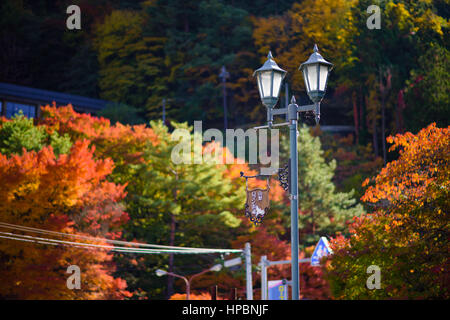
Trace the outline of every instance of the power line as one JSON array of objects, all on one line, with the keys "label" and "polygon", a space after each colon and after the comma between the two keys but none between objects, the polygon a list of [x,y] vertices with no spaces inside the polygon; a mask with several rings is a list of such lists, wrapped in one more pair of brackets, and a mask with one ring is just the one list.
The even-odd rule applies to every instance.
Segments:
[{"label": "power line", "polygon": [[115,252],[130,253],[155,254],[195,254],[218,253],[239,253],[243,251],[239,249],[221,249],[199,248],[178,247],[170,246],[165,246],[137,243],[84,236],[58,232],[34,228],[21,226],[0,222],[0,227],[27,232],[31,232],[57,235],[62,236],[66,236],[110,243],[122,244],[147,247],[154,246],[173,249],[161,249],[133,248],[121,246],[112,246],[97,244],[61,240],[24,235],[7,232],[0,232],[4,236],[0,236],[2,238],[19,241],[31,242],[54,245],[66,245],[84,248],[90,248],[110,250]]},{"label": "power line", "polygon": [[22,226],[1,222],[0,223],[0,227],[18,230],[22,231],[26,231],[37,233],[54,235],[72,237],[86,240],[106,242],[108,243],[124,245],[136,246],[152,248],[168,249],[183,250],[192,250],[210,252],[220,252],[224,253],[231,252],[238,252],[243,251],[238,249],[226,249],[204,248],[187,247],[171,246],[161,245],[141,243],[124,241],[107,239],[105,238],[99,238],[88,236],[79,235],[52,231],[30,227]]},{"label": "power line", "polygon": [[[13,240],[29,242],[33,242],[42,244],[61,245],[65,245],[89,249],[100,249],[112,251],[116,252],[129,253],[156,254],[192,254],[221,253],[212,251],[209,252],[193,250],[170,250],[164,249],[160,250],[156,249],[147,249],[133,248],[117,246],[111,246],[78,242],[74,242],[47,238],[35,237],[27,235],[22,235],[13,233],[5,232],[0,232],[0,238],[4,238]],[[233,250],[236,251],[241,251],[239,250]]]}]

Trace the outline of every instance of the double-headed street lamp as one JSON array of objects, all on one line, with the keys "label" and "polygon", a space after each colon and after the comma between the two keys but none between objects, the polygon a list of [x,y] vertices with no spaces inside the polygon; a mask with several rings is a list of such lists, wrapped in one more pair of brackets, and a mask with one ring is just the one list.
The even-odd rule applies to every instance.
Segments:
[{"label": "double-headed street lamp", "polygon": [[160,277],[166,275],[168,275],[180,278],[184,280],[186,285],[186,300],[190,300],[190,289],[192,281],[195,278],[210,271],[214,271],[217,272],[221,270],[222,269],[222,265],[221,264],[217,264],[212,267],[196,274],[195,274],[188,278],[177,274],[160,269],[155,270],[156,275]]},{"label": "double-headed street lamp", "polygon": [[[280,90],[282,82],[287,72],[279,67],[273,59],[271,52],[269,52],[267,60],[262,67],[253,72],[256,77],[259,91],[262,102],[267,107],[267,119],[268,125],[257,128],[270,128],[283,125],[288,124],[290,129],[290,175],[291,179],[290,192],[291,218],[291,261],[292,283],[292,300],[299,300],[299,280],[298,221],[298,179],[297,138],[298,112],[308,112],[312,111],[315,115],[316,124],[318,124],[320,117],[320,103],[325,94],[328,77],[333,65],[322,57],[318,51],[317,45],[315,45],[313,53],[306,62],[299,67],[303,74],[307,94],[314,104],[308,105],[298,106],[293,95],[290,103],[286,108],[280,109],[274,109],[279,97]],[[289,121],[288,123],[277,124],[273,124],[273,115],[285,115]]]}]

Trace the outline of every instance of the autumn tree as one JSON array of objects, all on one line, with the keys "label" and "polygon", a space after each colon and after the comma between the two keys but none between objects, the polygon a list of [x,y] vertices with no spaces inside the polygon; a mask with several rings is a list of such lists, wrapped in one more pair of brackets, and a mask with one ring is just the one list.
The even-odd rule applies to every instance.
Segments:
[{"label": "autumn tree", "polygon": [[[195,143],[189,126],[171,123],[180,130],[170,133],[167,127],[159,123],[152,123],[152,129],[158,138],[158,143],[154,145],[149,145],[144,152],[144,157],[146,161],[135,166],[136,174],[128,189],[132,197],[129,202],[130,213],[135,222],[128,228],[131,235],[146,242],[195,247],[215,247],[224,248],[229,247],[230,232],[240,224],[240,220],[233,215],[234,208],[242,206],[244,202],[244,194],[241,186],[237,191],[225,176],[225,166],[203,161],[199,164],[194,163],[192,158],[194,149],[202,146]],[[189,271],[185,266],[190,264],[195,265],[194,261],[198,261],[198,257],[175,257],[169,254],[168,268],[171,272],[183,266],[184,272]],[[183,144],[189,147],[187,162],[176,163],[173,158],[177,151],[174,147]],[[172,289],[172,282],[168,282],[168,289],[170,293]],[[179,131],[185,133],[182,139],[190,140],[180,140]],[[156,232],[148,233],[148,227]]]},{"label": "autumn tree", "polygon": [[132,164],[136,164],[143,161],[142,155],[144,150],[148,143],[156,143],[157,138],[153,131],[144,124],[136,125],[123,125],[119,122],[112,125],[110,120],[102,117],[94,117],[88,114],[78,113],[74,111],[71,105],[57,107],[54,103],[52,106],[48,105],[42,108],[42,116],[39,120],[40,124],[45,126],[49,133],[57,132],[61,135],[68,135],[73,142],[79,139],[88,139],[95,148],[95,155],[99,158],[109,158],[113,159],[115,165],[112,174],[108,177],[115,182],[121,184],[125,184],[132,179],[133,172]]},{"label": "autumn tree", "polygon": [[[147,19],[151,19],[143,11],[115,10],[96,28],[94,44],[99,64],[99,85],[102,92],[102,98],[113,101],[127,104],[141,109],[142,115],[153,117],[160,114],[160,104],[164,96],[165,88],[164,58],[163,53],[165,38],[155,35],[150,36],[145,34],[143,28]],[[150,97],[146,94],[151,91]]]},{"label": "autumn tree", "polygon": [[[380,1],[376,3],[366,0],[359,0],[355,6],[351,8],[351,23],[353,32],[349,33],[346,42],[353,44],[350,51],[348,67],[343,70],[342,76],[350,80],[349,84],[358,96],[354,102],[360,107],[355,109],[355,117],[360,118],[366,116],[365,121],[359,121],[359,125],[372,136],[375,156],[382,155],[385,165],[388,160],[387,155],[386,135],[413,128],[399,126],[403,115],[408,113],[402,97],[405,86],[410,77],[410,72],[417,67],[418,59],[429,47],[433,43],[442,43],[446,27],[446,20],[438,14],[434,1]],[[367,29],[367,20],[370,14],[360,8],[366,8],[374,4],[378,5],[382,15],[380,29]],[[399,54],[401,52],[409,52],[409,55]]]},{"label": "autumn tree", "polygon": [[[43,108],[41,123],[50,131],[69,135],[72,140],[81,139],[89,139],[95,148],[94,155],[100,159],[111,158],[115,164],[115,168],[107,178],[116,183],[126,184],[127,195],[124,200],[128,214],[133,222],[126,225],[124,236],[129,240],[138,240],[149,243],[167,245],[229,248],[232,235],[241,232],[236,229],[242,221],[235,216],[242,214],[245,202],[244,182],[238,173],[247,165],[224,165],[220,162],[194,164],[190,158],[190,163],[173,163],[172,158],[173,148],[184,141],[178,141],[176,135],[160,122],[153,122],[150,128],[143,125],[123,125],[119,123],[112,125],[108,119],[94,117],[74,112],[71,106],[63,107],[47,106]],[[116,255],[120,266],[119,271],[124,276],[137,297],[163,297],[162,289],[167,286],[154,276],[154,270],[172,265],[174,269],[183,266],[183,272],[196,272],[195,267],[185,266],[208,265],[214,262],[215,257],[211,255],[191,257],[170,258],[166,255],[138,257]],[[189,156],[194,149],[194,141],[191,128],[181,124],[171,123],[185,133],[190,149]],[[225,157],[227,150],[221,146],[217,146]],[[195,142],[195,148],[199,147],[202,154],[205,148]]]},{"label": "autumn tree", "polygon": [[[31,129],[29,120],[20,116],[11,121],[0,124],[0,130],[4,146],[0,154],[0,211],[2,215],[2,222],[54,231],[86,236],[114,238],[120,237],[122,225],[129,219],[120,203],[125,196],[124,186],[107,181],[106,177],[111,173],[114,165],[110,159],[98,160],[94,158],[94,148],[90,148],[88,140],[78,140],[66,151],[57,157],[52,146],[44,143],[46,134],[41,127]],[[106,250],[91,250],[71,246],[57,247],[31,242],[19,242],[9,239],[3,239],[0,243],[1,277],[2,285],[0,295],[5,298],[14,299],[120,299],[130,296],[124,280],[113,276],[115,269],[111,254]],[[80,290],[69,290],[66,285],[68,266],[76,264],[81,269],[83,279]],[[22,148],[20,153],[14,152],[21,144]]]},{"label": "autumn tree", "polygon": [[[373,207],[372,213],[356,218],[350,227],[351,236],[347,238],[338,235],[332,242],[333,254],[329,259],[328,276],[333,294],[336,298],[353,299],[369,298],[374,299],[402,298],[415,299],[449,299],[448,257],[449,217],[449,156],[448,152],[450,140],[449,128],[438,128],[432,124],[415,135],[408,133],[389,137],[388,141],[392,144],[390,151],[399,150],[399,158],[387,164],[372,181],[368,180],[369,187],[362,199]],[[368,275],[365,270],[371,265],[378,265],[381,270],[381,290],[370,290],[365,286]]]},{"label": "autumn tree", "polygon": [[303,81],[293,80],[300,64],[306,61],[312,52],[313,47],[316,42],[323,57],[333,57],[332,62],[336,65],[337,73],[344,67],[349,54],[350,45],[346,40],[347,35],[353,30],[351,23],[350,10],[356,1],[308,0],[301,3],[294,3],[291,8],[282,14],[265,17],[254,17],[252,21],[254,25],[253,37],[262,61],[271,49],[279,65],[288,71],[287,78],[289,83],[292,83],[292,89],[296,91],[304,90]]},{"label": "autumn tree", "polygon": [[[307,59],[311,52],[313,44],[317,43],[322,54],[335,64],[335,68],[329,79],[328,92],[324,100],[327,107],[324,111],[323,122],[332,117],[335,125],[339,120],[346,124],[353,120],[357,141],[364,145],[371,141],[375,156],[382,156],[386,164],[387,154],[386,135],[397,132],[401,132],[404,128],[411,129],[414,121],[410,120],[417,112],[407,113],[408,104],[415,108],[414,98],[405,103],[403,96],[408,79],[412,83],[420,79],[409,71],[417,69],[418,58],[433,44],[445,46],[444,36],[447,29],[445,14],[439,13],[437,1],[339,1],[322,0],[320,1],[304,1],[300,4],[294,3],[290,9],[283,13],[274,16],[253,18],[254,30],[253,37],[262,62],[267,51],[271,49],[280,65],[288,71],[287,78],[294,91],[304,91],[303,81],[294,81],[298,66]],[[428,99],[428,96],[444,98],[446,93],[440,93],[439,88],[445,88],[445,63],[440,63],[446,59],[436,58],[436,70],[431,71],[428,63],[426,68],[430,78],[437,74],[442,74],[437,94],[422,94],[417,86],[415,94]],[[381,13],[381,29],[369,29],[366,24],[370,15],[366,9],[371,5],[378,5]],[[438,109],[447,110],[444,103],[439,105]],[[431,88],[431,82],[422,89]],[[443,118],[440,111],[435,117]],[[407,56],[399,53],[409,51]],[[409,121],[402,121],[405,116]]]}]

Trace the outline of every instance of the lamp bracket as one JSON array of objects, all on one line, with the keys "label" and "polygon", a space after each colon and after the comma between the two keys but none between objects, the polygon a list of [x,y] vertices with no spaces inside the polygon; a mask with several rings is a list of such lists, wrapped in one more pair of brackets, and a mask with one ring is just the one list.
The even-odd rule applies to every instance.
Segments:
[{"label": "lamp bracket", "polygon": [[316,109],[316,108],[315,104],[311,104],[313,105],[307,105],[297,106],[297,112],[308,112],[313,111],[313,113]]}]

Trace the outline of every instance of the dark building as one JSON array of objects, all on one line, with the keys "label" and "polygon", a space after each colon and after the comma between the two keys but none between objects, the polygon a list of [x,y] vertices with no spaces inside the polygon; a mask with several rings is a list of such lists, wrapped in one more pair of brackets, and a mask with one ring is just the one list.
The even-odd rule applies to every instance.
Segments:
[{"label": "dark building", "polygon": [[0,116],[6,116],[8,119],[21,110],[25,116],[32,118],[39,117],[40,110],[40,106],[50,104],[54,103],[55,101],[57,106],[62,105],[72,104],[75,111],[79,112],[95,114],[106,106],[110,102],[104,100],[96,99],[70,94],[61,93],[53,91],[39,89],[18,85],[0,82]]},{"label": "dark building", "polygon": [[325,132],[329,132],[333,134],[337,134],[344,135],[351,133],[355,134],[355,128],[354,126],[342,125],[322,125],[324,126],[320,126],[320,129]]}]

